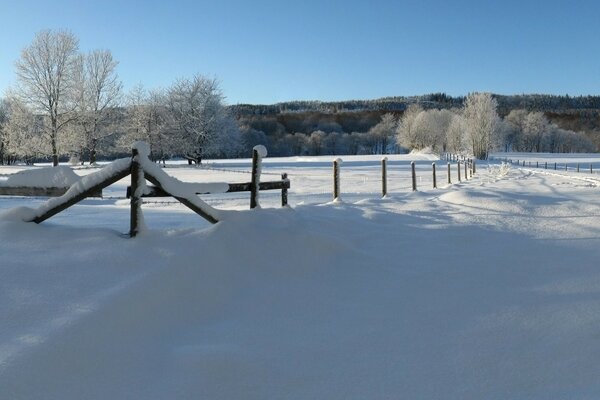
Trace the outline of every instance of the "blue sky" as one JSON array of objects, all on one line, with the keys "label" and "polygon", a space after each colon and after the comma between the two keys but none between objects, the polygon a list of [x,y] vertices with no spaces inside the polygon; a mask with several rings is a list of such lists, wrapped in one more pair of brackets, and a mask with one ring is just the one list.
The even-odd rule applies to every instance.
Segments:
[{"label": "blue sky", "polygon": [[239,0],[203,1],[55,0],[51,1],[1,0],[2,20],[0,27],[0,95],[15,81],[14,63],[39,29],[69,29],[79,38],[81,50],[110,49],[119,63],[119,75],[127,89],[140,82],[147,88],[167,87],[178,77],[189,77],[197,73],[218,78],[228,103],[273,103],[290,100],[325,100],[362,99],[441,92],[459,96],[474,91],[489,91],[502,94],[543,93],[579,95],[600,93],[600,1],[484,1],[455,0],[451,1],[326,1],[243,1]]}]

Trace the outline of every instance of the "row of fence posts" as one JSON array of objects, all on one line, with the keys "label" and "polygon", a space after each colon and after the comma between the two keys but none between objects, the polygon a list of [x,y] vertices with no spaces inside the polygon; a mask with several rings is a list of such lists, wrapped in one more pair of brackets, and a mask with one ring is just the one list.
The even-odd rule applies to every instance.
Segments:
[{"label": "row of fence posts", "polygon": [[[472,159],[465,158],[462,162],[457,156],[456,162],[457,170],[456,168],[458,182],[462,181],[463,176],[465,180],[471,179],[476,172],[476,162]],[[339,158],[333,161],[333,197],[334,201],[340,199],[341,192],[340,187],[340,171],[342,160]],[[386,196],[388,192],[387,177],[387,156],[381,159],[382,198]],[[417,184],[416,165],[414,161],[411,164],[411,173],[412,191],[417,191]],[[432,162],[432,188],[437,188],[436,162]],[[447,162],[447,184],[452,184],[451,171],[451,163]],[[464,165],[464,175],[461,176],[461,169]]]},{"label": "row of fence posts", "polygon": [[[526,167],[526,160],[516,160],[516,162],[511,159],[505,158],[504,159],[500,158],[499,160],[514,165]],[[558,165],[555,161],[552,167],[552,162],[550,165],[551,169],[558,170]],[[589,173],[593,175],[593,166],[591,162],[589,165]],[[581,171],[580,167],[580,163],[577,163],[575,168],[578,173]],[[528,161],[527,167],[533,168],[532,161]],[[536,168],[540,168],[540,162],[536,160],[535,165]],[[564,170],[568,172],[568,163],[564,163]],[[543,169],[548,169],[548,162],[544,162]],[[560,169],[562,170],[562,166]]]}]

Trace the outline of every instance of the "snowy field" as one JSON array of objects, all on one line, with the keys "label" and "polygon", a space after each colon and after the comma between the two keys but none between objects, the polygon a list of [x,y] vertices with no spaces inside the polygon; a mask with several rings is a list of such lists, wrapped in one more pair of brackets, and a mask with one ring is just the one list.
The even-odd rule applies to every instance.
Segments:
[{"label": "snowy field", "polygon": [[[455,163],[452,167],[452,185],[446,185],[446,162],[437,160],[439,189],[432,189],[431,165],[435,157],[391,155],[388,164],[388,197],[380,199],[380,157],[342,157],[342,202],[332,203],[332,157],[264,159],[263,180],[276,180],[285,172],[290,177],[289,208],[279,208],[280,192],[261,192],[262,209],[248,210],[249,193],[202,196],[210,205],[227,211],[225,219],[213,226],[170,198],[145,199],[143,209],[148,230],[129,240],[129,202],[124,196],[129,177],[105,190],[104,199],[88,199],[39,225],[15,221],[10,212],[0,215],[0,399],[577,399],[600,398],[600,187],[600,175],[512,166],[509,170],[479,162],[475,178],[457,184]],[[211,161],[208,169],[173,163],[163,170],[185,182],[249,182],[250,160]],[[0,213],[18,206],[36,207],[46,201],[40,198],[0,197]],[[572,155],[512,155],[508,158],[561,163]],[[417,162],[419,192],[410,192],[410,160]],[[5,177],[25,167],[0,167],[0,185]],[[600,155],[584,155],[586,163],[600,163]],[[74,171],[84,176],[97,169],[81,168]]]}]

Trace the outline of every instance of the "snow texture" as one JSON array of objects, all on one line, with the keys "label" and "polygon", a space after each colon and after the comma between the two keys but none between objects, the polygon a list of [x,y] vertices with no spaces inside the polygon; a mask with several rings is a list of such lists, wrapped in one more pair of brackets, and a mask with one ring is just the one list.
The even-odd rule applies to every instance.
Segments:
[{"label": "snow texture", "polygon": [[36,217],[41,216],[49,210],[79,195],[112,176],[130,168],[131,162],[130,157],[116,160],[94,173],[83,177],[71,186],[64,195],[50,199],[41,205],[36,211]]},{"label": "snow texture", "polygon": [[[264,164],[264,173],[290,172],[292,208],[268,208],[247,212],[247,197],[231,199],[217,194],[213,203],[233,209],[220,224],[211,225],[169,199],[144,211],[149,230],[136,239],[124,239],[117,230],[128,225],[129,202],[109,199],[91,200],[58,215],[49,224],[22,223],[23,199],[0,198],[0,208],[19,218],[0,218],[0,399],[6,399],[358,399],[594,399],[600,397],[599,331],[600,327],[600,220],[599,175],[558,174],[513,167],[500,176],[481,167],[473,179],[439,189],[410,190],[410,158],[390,156],[390,191],[387,199],[379,199],[380,180],[365,178],[378,175],[380,156],[351,158],[345,165],[344,179],[351,182],[343,204],[330,207],[331,159],[326,157],[299,162],[281,159]],[[182,167],[169,170],[177,177],[200,181],[209,172]],[[431,161],[425,156],[417,161],[417,170],[426,180],[431,174]],[[214,180],[230,180],[231,173],[214,173]],[[117,183],[113,193],[125,192],[126,181]]]},{"label": "snow texture", "polygon": [[53,187],[66,188],[78,181],[81,178],[71,170],[68,166],[58,166],[56,167],[32,169],[12,174],[5,180],[0,181],[0,186],[15,187],[31,187],[48,188]]},{"label": "snow texture", "polygon": [[210,206],[196,195],[196,190],[197,186],[182,182],[177,179],[166,174],[161,168],[146,157],[140,157],[139,161],[142,168],[158,180],[162,188],[173,196],[184,198],[188,200],[197,207],[202,210],[207,214],[213,217],[217,220],[220,220],[226,214]]}]

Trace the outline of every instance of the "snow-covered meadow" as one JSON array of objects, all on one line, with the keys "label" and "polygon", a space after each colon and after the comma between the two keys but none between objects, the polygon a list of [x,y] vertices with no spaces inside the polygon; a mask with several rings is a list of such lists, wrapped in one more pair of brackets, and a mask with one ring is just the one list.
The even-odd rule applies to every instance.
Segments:
[{"label": "snow-covered meadow", "polygon": [[[388,156],[388,197],[381,199],[380,156],[342,157],[342,202],[332,202],[332,157],[264,159],[262,180],[278,180],[285,171],[291,182],[288,208],[279,208],[280,192],[261,192],[261,209],[248,210],[248,192],[202,196],[211,206],[228,211],[226,219],[213,226],[170,198],[145,198],[143,210],[148,231],[133,239],[128,238],[129,200],[124,198],[129,177],[105,190],[103,199],[90,198],[38,225],[0,216],[0,398],[15,399],[267,399],[387,399],[498,399],[597,398],[600,394],[600,271],[596,268],[600,254],[600,175],[519,167],[505,168],[480,162],[473,180],[456,182],[456,164],[452,164],[452,185],[446,186],[446,162],[437,160],[439,189],[431,188],[431,155]],[[249,182],[250,160],[216,160],[207,169],[172,163],[164,171],[185,182]],[[21,206],[36,207],[46,200],[38,198],[1,197],[0,212]],[[411,192],[410,165],[412,159],[417,162],[419,192]],[[25,167],[1,167],[0,174],[11,174]],[[600,155],[586,155],[586,162],[600,162]],[[82,176],[97,169],[75,169]]]}]

